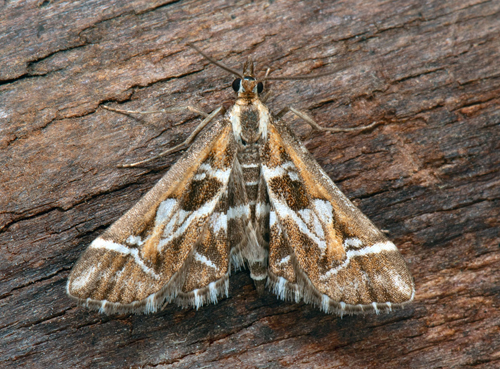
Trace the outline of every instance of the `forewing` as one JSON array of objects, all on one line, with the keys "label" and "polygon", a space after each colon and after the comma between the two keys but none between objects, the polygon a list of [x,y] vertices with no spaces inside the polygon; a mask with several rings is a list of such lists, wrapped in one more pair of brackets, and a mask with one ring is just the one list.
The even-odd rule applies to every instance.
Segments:
[{"label": "forewing", "polygon": [[352,313],[370,310],[388,309],[412,300],[414,292],[413,280],[399,251],[340,191],[304,147],[285,125],[269,124],[268,139],[262,151],[263,174],[267,184],[271,207],[270,221],[271,237],[269,248],[269,277],[273,290],[283,297],[292,297],[301,294],[305,301],[319,305],[325,312]]},{"label": "forewing", "polygon": [[[154,312],[165,302],[175,299],[186,282],[186,275],[192,262],[202,259],[197,254],[213,245],[214,229],[214,211],[227,191],[227,186],[236,153],[236,149],[231,125],[225,119],[213,125],[209,131],[195,142],[188,151],[138,203],[92,243],[73,268],[67,284],[67,293],[82,303],[107,313],[120,312]],[[218,244],[223,249],[228,246]]]}]

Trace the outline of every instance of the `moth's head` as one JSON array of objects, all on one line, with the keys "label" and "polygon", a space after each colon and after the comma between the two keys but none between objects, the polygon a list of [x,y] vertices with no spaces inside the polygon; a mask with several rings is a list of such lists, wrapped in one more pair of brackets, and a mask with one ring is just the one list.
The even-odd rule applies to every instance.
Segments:
[{"label": "moth's head", "polygon": [[262,92],[264,87],[262,82],[258,81],[252,76],[244,76],[244,79],[239,78],[235,79],[232,84],[232,88],[238,95],[238,97],[247,98],[258,96]]},{"label": "moth's head", "polygon": [[254,64],[250,57],[245,63],[243,69],[243,73],[237,78],[233,81],[232,86],[233,90],[238,94],[238,97],[245,98],[252,98],[257,96],[262,92],[264,87],[263,82],[256,80],[254,72]]}]

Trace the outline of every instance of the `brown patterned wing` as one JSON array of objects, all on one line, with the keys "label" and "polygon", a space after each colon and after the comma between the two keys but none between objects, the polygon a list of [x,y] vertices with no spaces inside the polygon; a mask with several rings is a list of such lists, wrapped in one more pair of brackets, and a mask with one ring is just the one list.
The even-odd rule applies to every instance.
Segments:
[{"label": "brown patterned wing", "polygon": [[242,174],[237,158],[233,163],[226,191],[222,194],[217,205],[209,219],[200,242],[196,247],[194,258],[190,264],[184,284],[176,300],[179,305],[184,306],[192,305],[197,308],[208,302],[216,303],[220,295],[228,295],[230,268],[240,269],[244,264],[245,256],[248,251],[249,241],[250,209],[242,181]]},{"label": "brown patterned wing", "polygon": [[195,249],[191,260],[188,266],[184,283],[175,300],[178,305],[185,307],[192,306],[197,309],[203,305],[210,303],[217,303],[220,296],[224,295],[228,296],[230,265],[230,245],[228,237],[228,221],[227,217],[228,209],[228,190],[226,189],[222,194],[216,206],[210,215],[194,247]]},{"label": "brown patterned wing", "polygon": [[414,294],[413,280],[402,257],[394,244],[387,239],[339,190],[306,149],[286,126],[278,124],[269,124],[268,139],[262,151],[263,175],[266,181],[271,205],[270,220],[269,269],[269,282],[273,291],[282,298],[297,300],[301,298],[318,306],[326,312],[334,312],[338,314],[385,310],[412,301]]},{"label": "brown patterned wing", "polygon": [[[228,183],[236,155],[236,148],[231,125],[228,121],[222,120],[212,126],[210,130],[193,144],[190,149],[139,202],[92,243],[73,268],[67,284],[67,293],[82,304],[106,313],[125,312],[154,312],[166,302],[175,301],[183,305],[187,302],[197,307],[208,301],[216,301],[218,296],[226,290],[227,277],[229,265],[229,253],[226,233],[227,191]],[[194,281],[188,277],[199,272],[203,275],[198,281]]]}]

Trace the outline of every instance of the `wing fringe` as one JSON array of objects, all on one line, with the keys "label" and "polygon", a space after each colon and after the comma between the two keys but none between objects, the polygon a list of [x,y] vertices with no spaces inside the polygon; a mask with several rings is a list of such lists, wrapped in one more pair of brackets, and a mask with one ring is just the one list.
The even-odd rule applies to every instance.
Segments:
[{"label": "wing fringe", "polygon": [[335,300],[317,290],[309,278],[298,266],[295,256],[292,257],[297,283],[290,282],[284,278],[276,275],[268,269],[268,278],[266,287],[280,299],[286,301],[293,301],[297,303],[303,299],[304,303],[311,304],[326,313],[340,315],[338,316],[372,313],[390,312],[394,310],[401,309],[406,305],[413,301],[415,292],[414,288],[410,300],[401,303],[381,302],[373,302],[370,304],[350,304],[340,301]]}]

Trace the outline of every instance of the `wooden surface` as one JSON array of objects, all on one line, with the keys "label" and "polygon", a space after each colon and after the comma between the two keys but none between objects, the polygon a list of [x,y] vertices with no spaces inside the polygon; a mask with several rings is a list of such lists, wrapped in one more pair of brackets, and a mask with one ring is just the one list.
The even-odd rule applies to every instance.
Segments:
[{"label": "wooden surface", "polygon": [[[0,362],[1,368],[139,368],[492,368],[500,366],[500,176],[500,67],[500,1],[283,1],[46,1],[4,2],[0,6]],[[246,270],[231,275],[230,298],[196,311],[169,305],[163,312],[147,316],[105,316],[78,307],[64,294],[68,272],[87,245],[149,190],[181,153],[172,155],[139,169],[118,169],[116,164],[133,162],[152,156],[186,139],[199,120],[192,114],[155,115],[136,118],[107,111],[101,105],[144,110],[194,103],[208,112],[233,98],[230,74],[210,64],[184,45],[190,40],[218,60],[238,69],[250,54],[262,68],[271,67],[275,75],[317,74],[343,66],[342,72],[315,80],[269,83],[273,93],[268,105],[275,112],[289,105],[308,110],[322,125],[348,127],[381,121],[380,127],[362,134],[325,134],[312,131],[307,125],[287,114],[286,119],[338,185],[399,246],[414,276],[417,290],[415,302],[406,309],[389,314],[338,318],[324,314],[311,306],[278,301],[271,293],[259,297]]]}]

